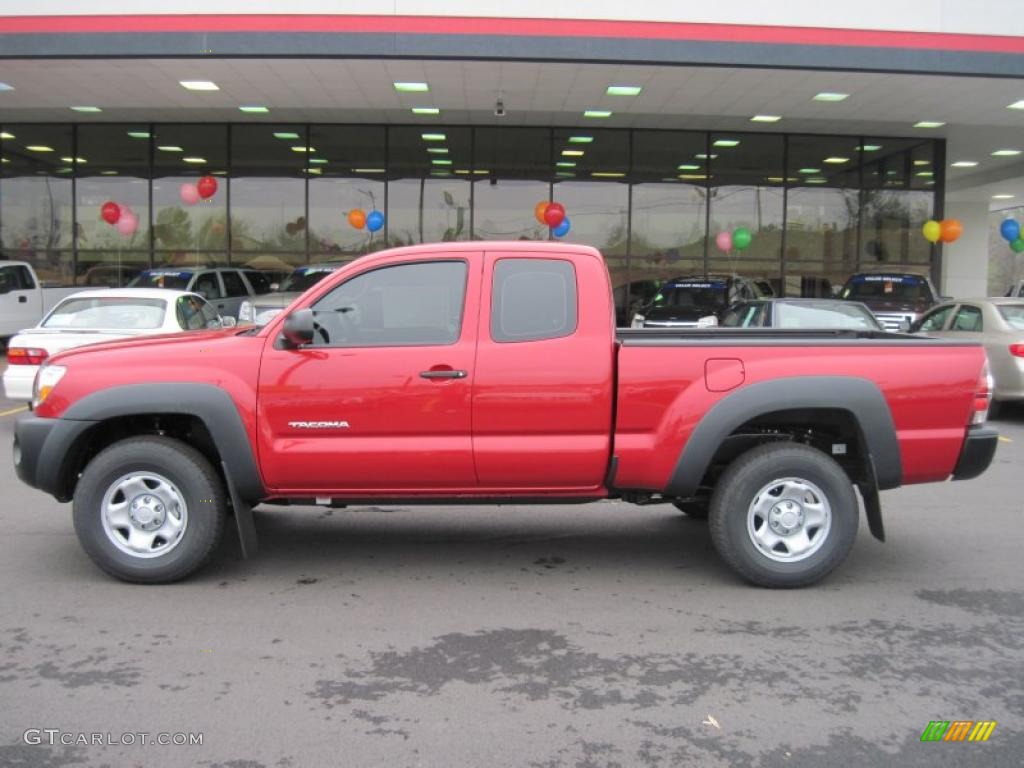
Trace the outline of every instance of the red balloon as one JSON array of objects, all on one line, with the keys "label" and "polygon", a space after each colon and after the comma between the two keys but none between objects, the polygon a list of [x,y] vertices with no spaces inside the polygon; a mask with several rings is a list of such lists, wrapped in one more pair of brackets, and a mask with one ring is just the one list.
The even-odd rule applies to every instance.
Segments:
[{"label": "red balloon", "polygon": [[206,199],[211,197],[216,193],[218,186],[216,178],[208,175],[200,178],[196,185],[197,190],[202,198]]},{"label": "red balloon", "polygon": [[563,205],[557,202],[553,202],[548,205],[544,211],[544,219],[546,224],[552,228],[559,226],[566,216],[566,212]]},{"label": "red balloon", "polygon": [[108,224],[113,225],[117,223],[121,216],[121,210],[119,205],[112,201],[107,201],[102,206],[100,212],[102,219]]},{"label": "red balloon", "polygon": [[958,239],[962,233],[963,228],[961,221],[954,219],[940,221],[941,233],[941,240],[945,243],[951,243]]}]

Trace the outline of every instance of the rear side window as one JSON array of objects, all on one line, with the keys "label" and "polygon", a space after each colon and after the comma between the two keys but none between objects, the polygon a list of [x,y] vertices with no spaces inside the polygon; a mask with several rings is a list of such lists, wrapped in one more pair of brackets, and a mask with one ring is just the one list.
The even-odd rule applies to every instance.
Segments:
[{"label": "rear side window", "polygon": [[257,271],[253,270],[251,271],[246,271],[245,275],[253,289],[254,293],[258,295],[262,295],[271,292],[270,282],[267,276]]},{"label": "rear side window", "polygon": [[35,288],[34,281],[30,272],[24,265],[13,265],[0,269],[0,281],[4,285],[6,290],[23,290]]},{"label": "rear side window", "polygon": [[951,326],[951,330],[955,331],[972,332],[981,332],[983,328],[982,314],[979,307],[968,305],[963,305],[958,311]]},{"label": "rear side window", "polygon": [[236,297],[248,295],[248,291],[238,273],[233,271],[225,271],[221,273],[224,283],[226,294],[229,297]]},{"label": "rear side window", "polygon": [[491,337],[495,342],[518,342],[551,339],[567,336],[575,331],[577,324],[577,291],[575,271],[570,261],[548,259],[517,258],[497,260],[494,271],[492,300]]}]

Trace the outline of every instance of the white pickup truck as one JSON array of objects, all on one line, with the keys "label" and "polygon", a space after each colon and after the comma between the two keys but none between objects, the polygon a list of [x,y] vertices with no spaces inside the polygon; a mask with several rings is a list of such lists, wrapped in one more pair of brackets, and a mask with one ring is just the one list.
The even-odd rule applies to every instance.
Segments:
[{"label": "white pickup truck", "polygon": [[7,339],[23,329],[34,327],[61,299],[82,289],[74,287],[44,287],[30,264],[18,261],[0,261],[0,339]]}]

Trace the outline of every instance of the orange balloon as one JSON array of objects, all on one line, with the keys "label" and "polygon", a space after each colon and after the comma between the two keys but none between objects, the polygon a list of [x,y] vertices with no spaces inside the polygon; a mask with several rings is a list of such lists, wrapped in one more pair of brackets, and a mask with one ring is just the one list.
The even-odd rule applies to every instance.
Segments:
[{"label": "orange balloon", "polygon": [[351,227],[358,229],[364,229],[366,222],[366,213],[361,209],[354,209],[349,211],[347,218]]},{"label": "orange balloon", "polygon": [[962,233],[963,228],[961,222],[955,219],[950,219],[941,221],[941,240],[945,243],[951,243],[957,240]]},{"label": "orange balloon", "polygon": [[541,201],[536,204],[534,211],[535,217],[539,223],[546,226],[544,215],[549,203],[548,201]]}]

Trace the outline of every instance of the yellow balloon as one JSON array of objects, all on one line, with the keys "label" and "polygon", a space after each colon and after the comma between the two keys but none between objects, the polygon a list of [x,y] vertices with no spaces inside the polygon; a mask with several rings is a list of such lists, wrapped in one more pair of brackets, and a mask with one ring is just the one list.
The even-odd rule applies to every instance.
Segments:
[{"label": "yellow balloon", "polygon": [[942,230],[939,222],[933,220],[929,220],[922,226],[922,234],[924,235],[925,239],[932,243],[936,243],[941,237]]}]

